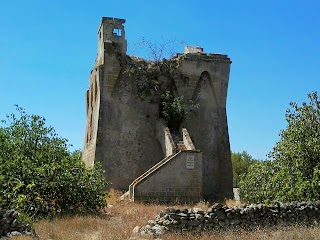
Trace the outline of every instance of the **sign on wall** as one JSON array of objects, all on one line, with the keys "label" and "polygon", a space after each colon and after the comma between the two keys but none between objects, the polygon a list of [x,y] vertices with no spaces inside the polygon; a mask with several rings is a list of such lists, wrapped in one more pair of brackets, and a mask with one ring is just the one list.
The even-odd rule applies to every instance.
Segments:
[{"label": "sign on wall", "polygon": [[192,155],[188,155],[186,161],[186,169],[194,169],[194,156]]}]

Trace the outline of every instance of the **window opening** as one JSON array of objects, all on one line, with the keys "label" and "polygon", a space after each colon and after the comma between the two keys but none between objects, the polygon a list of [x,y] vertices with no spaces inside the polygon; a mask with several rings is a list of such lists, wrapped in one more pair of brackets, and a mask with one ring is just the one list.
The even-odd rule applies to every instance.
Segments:
[{"label": "window opening", "polygon": [[118,37],[122,36],[122,32],[121,29],[114,28],[113,31],[113,35],[118,36]]}]

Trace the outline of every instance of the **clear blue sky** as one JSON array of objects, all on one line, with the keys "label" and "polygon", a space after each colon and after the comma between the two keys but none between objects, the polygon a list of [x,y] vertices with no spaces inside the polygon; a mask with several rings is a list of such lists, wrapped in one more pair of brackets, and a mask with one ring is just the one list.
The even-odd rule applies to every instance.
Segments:
[{"label": "clear blue sky", "polygon": [[[0,6],[0,119],[4,119],[5,115],[14,111],[14,103],[24,107],[28,112],[44,116],[48,124],[54,126],[59,135],[68,139],[75,149],[82,148],[85,128],[85,92],[88,87],[88,78],[96,56],[97,48],[97,30],[102,16],[125,18],[126,37],[129,43],[129,49],[143,37],[156,41],[162,38],[172,38],[183,41],[190,45],[201,45],[206,52],[228,54],[232,61],[227,106],[231,151],[246,151],[255,158],[263,159],[276,143],[280,130],[286,127],[285,111],[291,101],[303,102],[310,91],[320,91],[320,1],[316,0],[242,0],[219,0],[172,1],[128,0],[117,1],[97,0],[86,1],[64,0],[47,1],[39,0],[1,0]],[[183,52],[183,46],[178,46],[177,51]]]}]

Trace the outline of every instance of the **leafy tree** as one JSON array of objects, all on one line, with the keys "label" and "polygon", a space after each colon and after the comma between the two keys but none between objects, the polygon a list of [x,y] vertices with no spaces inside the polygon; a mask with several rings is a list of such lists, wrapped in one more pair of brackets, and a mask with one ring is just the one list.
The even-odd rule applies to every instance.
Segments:
[{"label": "leafy tree", "polygon": [[0,128],[0,207],[7,208],[15,208],[30,216],[36,216],[52,214],[59,212],[65,213],[76,212],[95,212],[97,208],[105,206],[105,196],[104,188],[106,183],[100,166],[96,165],[93,169],[86,169],[80,158],[80,153],[75,151],[72,155],[68,150],[68,145],[67,140],[58,136],[53,128],[45,126],[45,119],[36,115],[29,115],[21,108],[17,106],[18,116],[14,114],[7,116],[7,120],[1,121],[5,126]]},{"label": "leafy tree", "polygon": [[249,166],[255,162],[257,162],[258,161],[254,159],[245,151],[241,152],[235,153],[231,153],[231,158],[233,170],[233,185],[234,187],[238,187],[241,175],[243,175],[247,173]]},{"label": "leafy tree", "polygon": [[308,94],[309,103],[303,102],[301,106],[294,102],[290,103],[290,107],[286,112],[287,128],[280,133],[280,140],[275,146],[269,156],[271,160],[249,168],[249,173],[245,176],[240,183],[242,197],[249,201],[255,201],[259,202],[271,200],[277,200],[285,202],[292,201],[315,200],[320,198],[320,101],[316,92]]},{"label": "leafy tree", "polygon": [[240,191],[240,195],[241,199],[247,200],[247,201],[256,203],[263,202],[267,203],[271,201],[269,200],[275,199],[274,196],[275,191],[273,189],[273,185],[271,181],[272,175],[277,169],[274,165],[274,161],[258,161],[250,165],[248,170],[246,174],[242,175],[239,183]]}]

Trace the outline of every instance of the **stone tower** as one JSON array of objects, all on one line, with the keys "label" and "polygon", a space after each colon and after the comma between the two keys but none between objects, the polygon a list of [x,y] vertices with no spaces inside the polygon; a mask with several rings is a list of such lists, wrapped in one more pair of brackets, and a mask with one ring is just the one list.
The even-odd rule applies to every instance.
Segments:
[{"label": "stone tower", "polygon": [[[101,162],[106,172],[107,179],[112,183],[111,187],[121,190],[127,190],[130,184],[162,160],[167,157],[168,149],[164,149],[164,143],[159,137],[165,126],[159,125],[161,114],[161,96],[165,91],[169,91],[175,96],[184,96],[188,112],[184,121],[181,125],[183,131],[187,132],[196,149],[202,151],[201,169],[202,183],[201,197],[210,200],[232,196],[232,170],[226,111],[226,102],[231,60],[226,55],[203,53],[203,49],[198,47],[186,47],[184,54],[178,54],[174,58],[159,62],[152,62],[126,55],[127,42],[125,38],[124,19],[108,18],[103,17],[98,32],[98,52],[94,67],[90,75],[90,87],[86,94],[86,111],[87,115],[83,159],[88,167],[92,167],[95,161]],[[179,144],[172,143],[170,150],[172,154],[179,150]],[[167,139],[172,139],[169,131]],[[170,164],[165,167],[170,171]],[[193,104],[188,106],[192,99]]]},{"label": "stone tower", "polygon": [[102,116],[101,115],[103,104],[112,91],[112,90],[117,79],[121,68],[119,65],[118,57],[126,54],[127,43],[125,39],[125,33],[123,25],[126,21],[123,19],[115,19],[107,17],[103,17],[98,32],[98,53],[94,65],[94,67],[90,74],[89,89],[86,93],[86,121],[85,140],[82,159],[88,167],[92,167],[96,158],[98,137],[98,130],[101,130],[101,125],[99,125],[99,120]]}]

